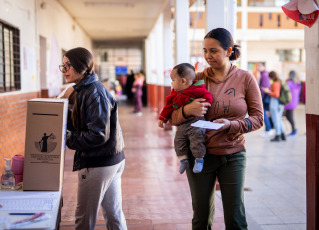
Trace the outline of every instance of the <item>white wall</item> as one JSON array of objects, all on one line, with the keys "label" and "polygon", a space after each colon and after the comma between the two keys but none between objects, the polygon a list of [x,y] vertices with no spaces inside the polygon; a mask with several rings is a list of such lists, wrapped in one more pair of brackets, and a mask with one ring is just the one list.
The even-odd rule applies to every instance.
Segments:
[{"label": "white wall", "polygon": [[41,86],[41,88],[47,88],[49,91],[49,96],[55,96],[59,94],[62,84],[63,77],[58,68],[58,66],[62,61],[62,49],[66,51],[79,46],[86,48],[93,53],[91,39],[79,26],[62,6],[56,1],[48,1],[36,0],[36,5],[35,5],[37,17],[37,30],[38,34],[47,39],[47,57],[46,86]]},{"label": "white wall", "polygon": [[54,35],[57,39],[60,48],[66,50],[80,46],[91,50],[92,48],[91,40],[88,34],[85,33],[82,29],[72,18],[57,1],[45,1],[45,7],[41,9],[42,0],[36,0],[37,18],[38,34],[50,40],[51,36]]},{"label": "white wall", "polygon": [[21,1],[17,0],[0,0],[0,19],[6,23],[20,30],[20,51],[21,59],[20,57],[21,65],[21,91],[18,92],[36,91],[38,87],[38,82],[36,68],[37,51],[36,38],[35,17],[34,0]]},{"label": "white wall", "polygon": [[304,42],[302,41],[247,41],[247,62],[266,62],[266,69],[269,71],[275,70],[283,79],[286,79],[287,72],[287,68],[289,68],[293,68],[293,64],[291,67],[288,66],[288,63],[283,63],[279,60],[279,56],[276,52],[276,50],[281,49],[291,49],[295,48],[303,50],[302,57],[302,63],[297,67],[296,72],[305,72],[305,68],[304,64],[305,62],[304,47]]},{"label": "white wall", "polygon": [[158,18],[157,22],[156,23],[151,32],[147,38],[145,42],[145,67],[147,82],[149,84],[154,84],[163,85],[164,83],[164,64],[163,35],[163,15],[161,14]]},{"label": "white wall", "polygon": [[[75,47],[82,46],[92,51],[92,46],[90,37],[79,26],[57,1],[25,0],[0,0],[0,19],[6,23],[20,30],[21,80],[21,90],[16,92],[6,93],[4,94],[10,94],[30,92],[40,90],[40,74],[39,64],[41,60],[39,60],[39,36],[41,35],[47,39],[47,64],[47,78],[49,75],[48,71],[51,69],[51,77],[54,70],[60,85],[62,84],[62,75],[58,72],[58,68],[55,64],[52,67],[51,63],[61,63],[62,61],[62,54],[61,49],[67,50]],[[59,54],[59,56],[52,59],[52,53]],[[52,52],[52,47],[56,47],[59,49]],[[42,2],[46,3],[41,7]],[[56,40],[56,42],[52,42],[52,40]]]}]

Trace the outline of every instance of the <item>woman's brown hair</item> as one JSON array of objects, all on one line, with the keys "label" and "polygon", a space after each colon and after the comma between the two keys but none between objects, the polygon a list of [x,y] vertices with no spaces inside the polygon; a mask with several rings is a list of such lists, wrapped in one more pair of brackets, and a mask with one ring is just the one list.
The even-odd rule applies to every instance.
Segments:
[{"label": "woman's brown hair", "polygon": [[76,71],[77,72],[81,74],[88,75],[92,74],[94,64],[93,61],[93,55],[86,49],[81,47],[77,47],[66,52],[66,53],[63,55],[69,59],[71,65]]},{"label": "woman's brown hair", "polygon": [[237,60],[240,56],[241,55],[240,50],[240,46],[236,44],[234,44],[233,38],[230,32],[227,30],[223,28],[216,28],[207,33],[207,34],[204,38],[204,39],[208,38],[212,38],[218,41],[221,47],[225,50],[226,50],[230,47],[232,48],[232,52],[230,56],[229,55],[229,60],[232,61]]},{"label": "woman's brown hair", "polygon": [[[81,47],[77,47],[68,51],[63,55],[68,58],[72,67],[80,74],[84,74],[84,76],[87,76],[93,74],[93,68],[94,64],[93,59],[93,55],[86,49]],[[77,104],[77,93],[75,90],[73,94],[72,92],[72,98],[70,94],[70,96],[69,101],[74,103],[73,106],[71,115],[72,123],[75,129],[78,130],[77,123],[77,118],[78,113]]]},{"label": "woman's brown hair", "polygon": [[271,71],[270,73],[269,71],[269,75],[270,79],[272,79],[274,81],[280,81],[280,79],[275,71]]}]

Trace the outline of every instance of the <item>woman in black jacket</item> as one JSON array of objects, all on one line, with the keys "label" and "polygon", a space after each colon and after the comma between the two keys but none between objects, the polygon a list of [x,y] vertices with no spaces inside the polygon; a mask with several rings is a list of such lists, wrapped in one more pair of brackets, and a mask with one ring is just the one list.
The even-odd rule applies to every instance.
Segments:
[{"label": "woman in black jacket", "polygon": [[124,150],[123,152],[124,144],[121,128],[118,119],[118,106],[117,102],[98,79],[97,75],[93,72],[93,56],[89,51],[83,48],[75,48],[66,52],[63,58],[63,65],[60,65],[60,69],[64,76],[67,83],[75,83],[74,90],[68,98],[73,108],[69,111],[68,128],[66,143],[69,148],[75,150],[73,171],[78,171],[78,197],[76,211],[76,229],[80,230],[87,229],[94,229],[100,204],[102,208],[106,224],[108,230],[115,229],[127,230],[126,223],[122,209],[121,178],[125,163]]}]

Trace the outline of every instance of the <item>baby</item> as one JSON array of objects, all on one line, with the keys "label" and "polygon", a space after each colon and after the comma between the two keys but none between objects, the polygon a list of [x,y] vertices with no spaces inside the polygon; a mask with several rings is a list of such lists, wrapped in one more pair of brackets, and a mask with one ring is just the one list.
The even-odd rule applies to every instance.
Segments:
[{"label": "baby", "polygon": [[[173,88],[169,96],[167,96],[165,105],[159,116],[159,121],[158,123],[159,127],[164,128],[164,124],[168,121],[173,111],[187,104],[191,103],[194,99],[203,98],[211,104],[213,100],[211,93],[206,90],[204,80],[195,81],[195,70],[193,66],[187,63],[183,63],[174,67],[171,73],[172,85]],[[191,126],[195,121],[202,118],[189,117],[186,122],[182,123],[177,129],[174,141],[175,151],[181,163],[179,170],[181,174],[189,167],[188,151],[190,150],[195,159],[193,170],[194,173],[200,173],[202,170],[204,161],[203,158],[206,154],[205,137],[206,129]]]}]

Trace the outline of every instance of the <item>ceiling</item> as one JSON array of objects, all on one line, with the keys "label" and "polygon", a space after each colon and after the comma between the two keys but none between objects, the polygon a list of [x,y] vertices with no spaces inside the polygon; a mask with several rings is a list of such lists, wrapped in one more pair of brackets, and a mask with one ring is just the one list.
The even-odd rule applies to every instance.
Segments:
[{"label": "ceiling", "polygon": [[58,1],[82,28],[94,41],[121,40],[139,40],[146,38],[155,24],[156,20],[167,4],[171,2],[170,0],[58,0]]}]

